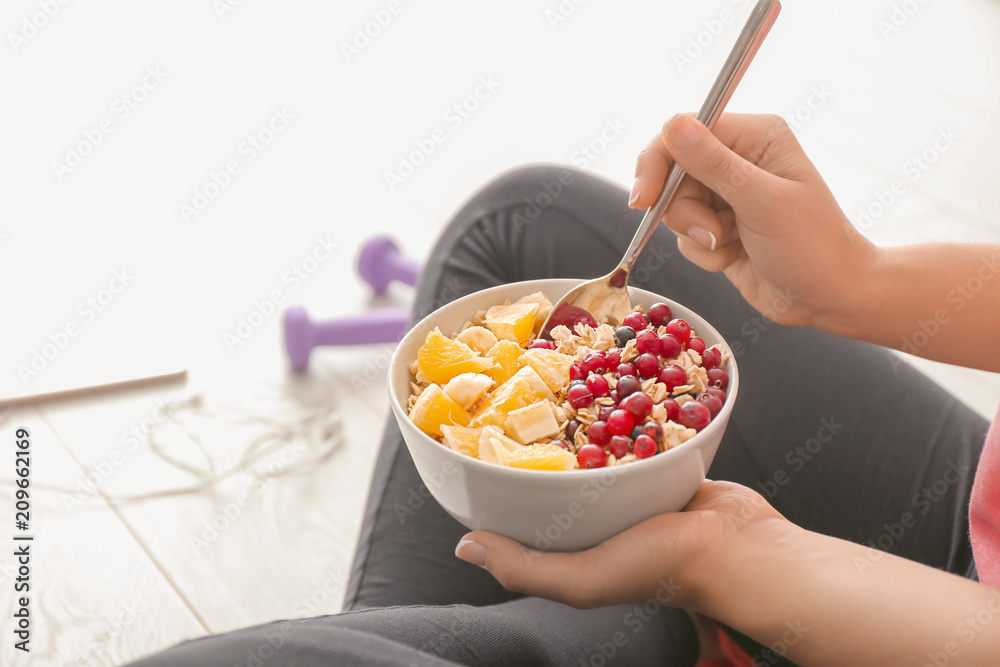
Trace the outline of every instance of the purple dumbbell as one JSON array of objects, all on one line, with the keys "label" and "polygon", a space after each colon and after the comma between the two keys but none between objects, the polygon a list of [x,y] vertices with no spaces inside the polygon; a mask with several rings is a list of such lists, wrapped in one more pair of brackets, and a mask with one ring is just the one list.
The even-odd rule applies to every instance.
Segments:
[{"label": "purple dumbbell", "polygon": [[311,352],[314,347],[322,345],[356,345],[395,342],[401,339],[406,330],[409,317],[409,309],[386,309],[370,311],[358,316],[322,322],[311,321],[306,310],[300,306],[292,306],[285,311],[284,326],[286,349],[293,369],[299,372],[306,369]]},{"label": "purple dumbbell", "polygon": [[415,285],[422,268],[421,264],[402,255],[397,245],[388,236],[376,236],[366,242],[359,257],[358,264],[358,271],[361,276],[374,290],[376,294],[384,294],[392,280],[398,280],[411,286]]}]

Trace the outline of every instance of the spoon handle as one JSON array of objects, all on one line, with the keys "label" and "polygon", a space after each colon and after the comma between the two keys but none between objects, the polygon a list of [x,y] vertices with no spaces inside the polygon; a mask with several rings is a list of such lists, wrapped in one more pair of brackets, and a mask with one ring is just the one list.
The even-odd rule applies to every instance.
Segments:
[{"label": "spoon handle", "polygon": [[[711,130],[723,111],[741,79],[777,17],[781,7],[779,0],[759,0],[751,14],[697,116],[698,120]],[[661,193],[652,207],[648,209],[620,265],[618,270],[630,271],[661,220],[685,173],[684,169],[674,163]]]}]

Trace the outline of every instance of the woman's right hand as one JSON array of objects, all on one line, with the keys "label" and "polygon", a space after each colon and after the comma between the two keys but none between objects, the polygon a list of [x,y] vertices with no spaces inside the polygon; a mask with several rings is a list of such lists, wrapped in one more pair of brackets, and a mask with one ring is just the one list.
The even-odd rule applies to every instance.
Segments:
[{"label": "woman's right hand", "polygon": [[808,325],[838,333],[845,318],[850,318],[867,270],[878,261],[879,249],[855,230],[782,118],[776,116],[724,114],[711,131],[690,116],[676,115],[638,156],[631,208],[648,208],[655,203],[674,160],[688,172],[663,220],[679,237],[678,245],[682,254],[697,265],[711,272],[723,271],[751,305],[768,318],[787,325]]}]

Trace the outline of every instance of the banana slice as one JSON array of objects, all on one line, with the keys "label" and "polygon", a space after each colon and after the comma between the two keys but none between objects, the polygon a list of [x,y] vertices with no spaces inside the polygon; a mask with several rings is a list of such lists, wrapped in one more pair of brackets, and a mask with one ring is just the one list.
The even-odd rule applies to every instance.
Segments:
[{"label": "banana slice", "polygon": [[549,401],[541,401],[531,405],[511,411],[507,417],[507,431],[515,440],[524,445],[555,435],[560,431]]}]

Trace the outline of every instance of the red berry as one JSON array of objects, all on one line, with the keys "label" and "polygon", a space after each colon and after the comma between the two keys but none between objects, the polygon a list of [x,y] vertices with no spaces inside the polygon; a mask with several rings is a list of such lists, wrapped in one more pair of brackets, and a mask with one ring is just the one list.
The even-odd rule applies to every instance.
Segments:
[{"label": "red berry", "polygon": [[691,335],[691,330],[689,324],[684,320],[679,318],[670,321],[666,326],[667,327],[666,332],[672,334],[682,343],[686,343]]},{"label": "red berry", "polygon": [[586,386],[591,392],[594,397],[601,397],[607,395],[610,391],[610,387],[606,378],[602,375],[598,375],[594,374],[589,376],[586,381]]},{"label": "red berry", "polygon": [[722,368],[713,368],[707,371],[707,374],[710,386],[714,386],[724,390],[728,385],[729,380],[728,375]]},{"label": "red berry", "polygon": [[646,378],[655,377],[659,370],[659,358],[656,354],[640,354],[635,360],[635,364],[640,376]]},{"label": "red berry", "polygon": [[607,423],[608,429],[612,435],[624,435],[630,433],[634,426],[634,420],[632,415],[627,411],[623,409],[616,409],[609,417]]},{"label": "red berry", "polygon": [[569,440],[573,440],[575,435],[581,424],[582,423],[575,419],[568,420],[567,426],[566,435]]},{"label": "red berry", "polygon": [[556,440],[551,442],[564,449],[572,452],[571,443],[565,440]]},{"label": "red berry", "polygon": [[580,363],[573,363],[570,367],[570,381],[579,380],[586,380],[587,374]]},{"label": "red berry", "polygon": [[590,389],[585,384],[575,385],[570,387],[567,394],[567,400],[573,408],[577,410],[589,406],[593,399],[593,395]]},{"label": "red berry", "polygon": [[529,344],[528,349],[542,349],[555,350],[556,348],[555,344],[551,341],[544,339],[536,339]]},{"label": "red berry", "polygon": [[594,421],[589,427],[587,431],[588,440],[595,445],[603,446],[607,444],[612,434],[610,432],[606,421]]},{"label": "red berry", "polygon": [[683,368],[677,365],[668,365],[659,371],[657,378],[658,382],[663,383],[666,387],[668,392],[672,392],[675,387],[687,384],[687,375]]},{"label": "red berry", "polygon": [[634,376],[629,375],[625,376],[622,376],[618,381],[616,388],[618,399],[621,400],[631,394],[641,390],[641,382]]},{"label": "red berry", "polygon": [[678,422],[682,425],[688,428],[692,428],[698,431],[702,430],[710,423],[712,416],[708,407],[703,403],[696,400],[685,402],[680,408]]},{"label": "red berry", "polygon": [[607,369],[607,362],[604,352],[600,351],[595,351],[585,355],[580,364],[585,372],[590,373],[603,374]]},{"label": "red berry", "polygon": [[634,364],[630,363],[624,363],[617,366],[616,373],[619,378],[623,377],[627,375],[635,376],[637,374],[637,370]]},{"label": "red berry", "polygon": [[617,368],[621,363],[621,349],[613,349],[605,352],[605,355],[607,363],[608,370]]},{"label": "red berry", "polygon": [[638,332],[636,336],[636,348],[640,354],[644,353],[659,354],[660,348],[660,343],[659,338],[655,331],[649,329],[645,329]]},{"label": "red berry", "polygon": [[577,453],[577,461],[581,468],[586,469],[600,468],[605,466],[607,458],[604,448],[593,444],[586,444],[579,449]]},{"label": "red berry", "polygon": [[613,389],[612,389],[609,395],[609,397],[616,405],[619,401],[618,394],[617,390]]},{"label": "red berry", "polygon": [[646,329],[649,323],[647,317],[641,313],[637,312],[632,312],[624,318],[622,325],[632,327],[632,329],[638,332]]},{"label": "red berry", "polygon": [[663,405],[667,413],[667,420],[677,422],[679,414],[680,405],[672,398],[665,398],[659,405]]},{"label": "red berry", "polygon": [[704,340],[697,336],[693,336],[688,339],[687,345],[688,349],[692,349],[700,354],[705,351],[706,347]]},{"label": "red berry", "polygon": [[652,398],[647,394],[643,392],[637,392],[632,394],[623,400],[619,407],[630,413],[634,418],[636,422],[640,422],[648,416],[652,410],[653,404]]},{"label": "red berry", "polygon": [[683,347],[677,337],[672,334],[665,334],[659,337],[660,348],[659,355],[663,358],[667,360],[673,359],[679,355]]},{"label": "red berry", "polygon": [[641,435],[635,440],[634,447],[634,452],[639,459],[649,458],[657,453],[657,444],[654,439],[647,435]]},{"label": "red berry", "polygon": [[619,459],[623,457],[627,454],[632,451],[632,441],[628,436],[622,435],[615,435],[611,437],[608,447],[610,453]]},{"label": "red berry", "polygon": [[721,411],[723,404],[718,398],[706,392],[699,394],[696,398],[696,400],[704,403],[709,410],[711,417],[713,418]]},{"label": "red berry", "polygon": [[706,393],[716,397],[720,402],[720,403],[724,404],[726,400],[726,393],[722,390],[716,387],[711,387],[711,386],[706,389]]},{"label": "red berry", "polygon": [[660,424],[655,421],[649,421],[641,424],[641,434],[649,437],[658,442],[663,438],[663,430]]},{"label": "red berry", "polygon": [[707,370],[719,367],[722,360],[722,354],[718,348],[713,347],[707,349],[701,354],[702,358],[702,366]]},{"label": "red berry", "polygon": [[671,318],[671,308],[666,304],[661,302],[655,304],[649,308],[647,312],[650,322],[657,327],[665,325]]},{"label": "red berry", "polygon": [[599,410],[598,420],[606,422],[611,413],[617,408],[613,406],[601,406]]}]

